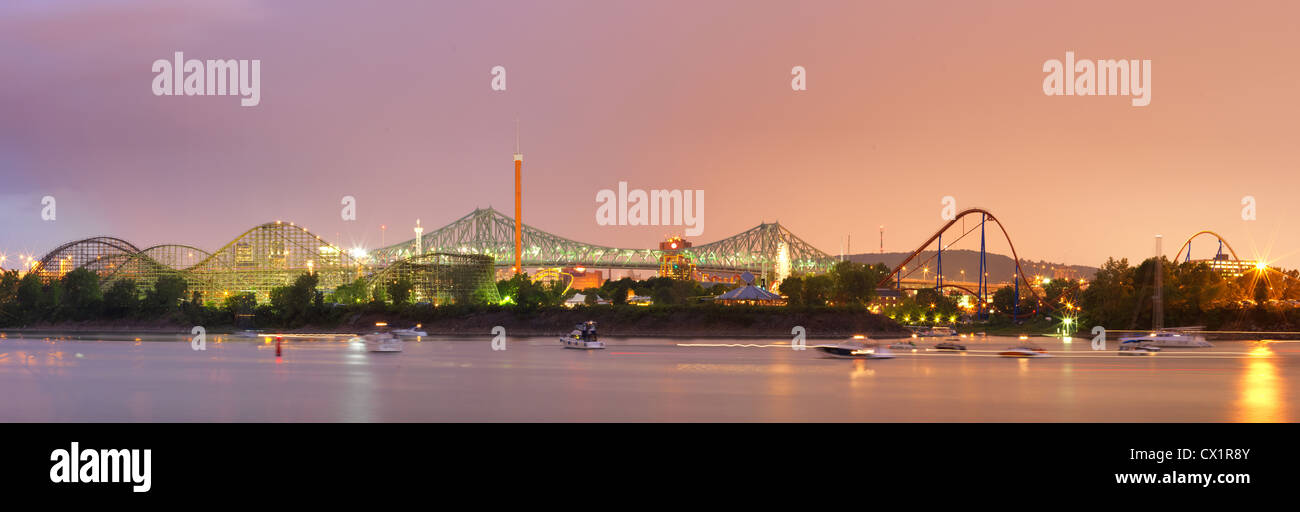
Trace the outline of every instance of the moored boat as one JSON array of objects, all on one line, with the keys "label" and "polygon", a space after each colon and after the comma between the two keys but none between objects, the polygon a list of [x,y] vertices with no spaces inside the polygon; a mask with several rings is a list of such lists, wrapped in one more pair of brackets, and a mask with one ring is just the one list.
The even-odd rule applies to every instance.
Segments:
[{"label": "moored boat", "polygon": [[967,346],[952,342],[943,342],[936,344],[935,348],[936,350],[953,351],[963,351],[967,350]]}]

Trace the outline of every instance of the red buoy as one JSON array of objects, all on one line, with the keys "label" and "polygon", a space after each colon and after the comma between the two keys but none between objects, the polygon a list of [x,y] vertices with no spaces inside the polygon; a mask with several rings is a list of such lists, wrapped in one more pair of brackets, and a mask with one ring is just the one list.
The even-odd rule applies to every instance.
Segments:
[{"label": "red buoy", "polygon": [[281,345],[282,337],[277,335],[276,340],[276,356],[279,357],[281,356]]}]

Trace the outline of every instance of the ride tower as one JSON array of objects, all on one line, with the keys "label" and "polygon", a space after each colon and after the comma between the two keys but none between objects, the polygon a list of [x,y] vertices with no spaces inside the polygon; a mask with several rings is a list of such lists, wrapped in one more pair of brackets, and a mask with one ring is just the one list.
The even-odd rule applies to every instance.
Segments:
[{"label": "ride tower", "polygon": [[659,243],[661,254],[659,261],[659,276],[682,280],[691,279],[694,274],[695,267],[689,256],[681,252],[685,249],[691,247],[691,243],[680,236],[674,236],[665,241]]}]

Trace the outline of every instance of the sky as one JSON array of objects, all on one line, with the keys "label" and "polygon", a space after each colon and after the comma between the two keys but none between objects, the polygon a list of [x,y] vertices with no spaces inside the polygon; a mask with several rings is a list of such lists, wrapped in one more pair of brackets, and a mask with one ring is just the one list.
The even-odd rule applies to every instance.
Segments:
[{"label": "sky", "polygon": [[[1222,234],[1244,259],[1264,254],[1277,265],[1300,268],[1300,237],[1286,228],[1300,217],[1300,149],[1296,136],[1300,4],[1294,2],[774,1],[275,1],[14,1],[0,6],[0,254],[38,256],[64,242],[101,234],[121,237],[141,247],[177,242],[214,250],[260,222],[291,220],[347,247],[410,239],[417,217],[428,231],[488,205],[513,216],[513,158],[516,119],[524,162],[524,222],[552,233],[591,244],[649,248],[685,227],[598,225],[596,194],[616,188],[705,190],[703,244],[775,220],[826,253],[877,251],[880,225],[885,227],[884,251],[912,251],[942,224],[943,197],[952,196],[958,208],[985,207],[1002,221],[1022,258],[1097,266],[1109,257],[1146,258],[1154,252],[1153,236],[1163,234],[1168,257],[1190,234],[1207,229]],[[152,63],[181,51],[187,58],[261,60],[260,105],[242,108],[235,96],[154,96]],[[1126,96],[1046,96],[1044,63],[1071,51],[1080,59],[1150,59],[1151,104],[1136,108]],[[1210,257],[1218,246],[1211,237],[1193,243],[1193,258]],[[344,195],[356,198],[356,221],[340,218]],[[805,68],[807,90],[791,90],[793,66]],[[492,90],[493,66],[506,68],[506,91]],[[44,196],[56,198],[56,220],[42,220]],[[1254,197],[1256,220],[1242,220],[1244,197]],[[1009,253],[999,239],[989,250]]]}]

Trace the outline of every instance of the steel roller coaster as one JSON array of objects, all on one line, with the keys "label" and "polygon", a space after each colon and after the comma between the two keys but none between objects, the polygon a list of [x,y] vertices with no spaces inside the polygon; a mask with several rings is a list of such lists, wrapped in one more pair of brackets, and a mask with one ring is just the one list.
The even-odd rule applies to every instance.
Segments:
[{"label": "steel roller coaster", "polygon": [[[944,224],[878,283],[878,287],[902,287],[902,279],[916,272],[922,265],[915,265],[910,272],[906,270],[909,263],[921,256],[931,245],[937,243],[936,253],[921,264],[928,264],[929,260],[937,259],[939,270],[936,274],[935,289],[959,289],[976,297],[980,316],[985,315],[988,298],[992,296],[989,291],[986,260],[987,250],[985,227],[989,221],[997,225],[1012,253],[1016,276],[1012,283],[1015,289],[1012,317],[1018,319],[1037,314],[1037,306],[1022,312],[1020,308],[1020,282],[1024,282],[1036,305],[1043,302],[1026,276],[1014,245],[1003,223],[989,211],[981,208],[969,208],[958,213]],[[942,257],[944,249],[976,231],[980,232],[980,264],[976,289],[971,290],[968,286],[943,282],[942,265]],[[963,228],[961,233],[946,246],[943,242],[943,236],[948,230],[968,216],[979,215],[979,224],[967,230]]]}]

